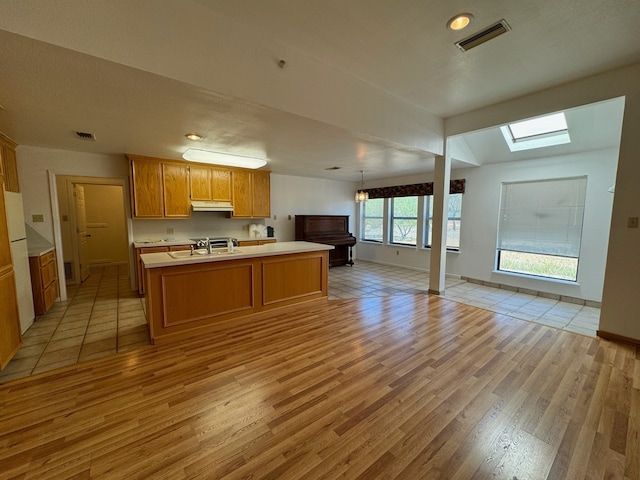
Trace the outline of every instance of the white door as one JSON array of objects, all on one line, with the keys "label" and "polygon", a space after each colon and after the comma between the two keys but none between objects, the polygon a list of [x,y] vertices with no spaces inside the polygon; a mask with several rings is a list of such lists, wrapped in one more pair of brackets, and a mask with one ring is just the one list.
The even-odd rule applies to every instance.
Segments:
[{"label": "white door", "polygon": [[78,184],[74,184],[74,193],[76,216],[76,227],[79,263],[80,277],[80,281],[83,282],[89,277],[90,273],[87,249],[87,243],[90,236],[87,231],[86,212],[86,208],[84,194],[84,187]]}]

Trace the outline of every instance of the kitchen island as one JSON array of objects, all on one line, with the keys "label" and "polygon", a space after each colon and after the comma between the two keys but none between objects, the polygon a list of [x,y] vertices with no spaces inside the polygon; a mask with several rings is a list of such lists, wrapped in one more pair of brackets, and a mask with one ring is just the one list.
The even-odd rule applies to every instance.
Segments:
[{"label": "kitchen island", "polygon": [[206,253],[197,250],[192,256],[190,251],[141,254],[140,258],[144,267],[146,290],[147,319],[152,343],[196,335],[201,333],[228,330],[232,328],[234,319],[250,316],[261,317],[277,309],[292,308],[301,303],[316,301],[328,301],[328,252],[335,247],[328,245],[297,241],[293,242],[281,242],[255,246],[236,247],[233,252],[221,249]]}]

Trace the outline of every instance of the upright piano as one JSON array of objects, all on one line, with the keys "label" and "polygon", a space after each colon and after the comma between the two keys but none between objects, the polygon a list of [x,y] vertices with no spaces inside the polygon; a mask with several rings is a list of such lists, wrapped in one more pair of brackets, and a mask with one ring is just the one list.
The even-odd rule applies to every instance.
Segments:
[{"label": "upright piano", "polygon": [[299,240],[326,244],[335,246],[335,249],[329,251],[329,267],[343,265],[353,266],[352,253],[352,248],[356,243],[356,238],[348,231],[349,225],[349,215],[295,215],[295,239]]}]

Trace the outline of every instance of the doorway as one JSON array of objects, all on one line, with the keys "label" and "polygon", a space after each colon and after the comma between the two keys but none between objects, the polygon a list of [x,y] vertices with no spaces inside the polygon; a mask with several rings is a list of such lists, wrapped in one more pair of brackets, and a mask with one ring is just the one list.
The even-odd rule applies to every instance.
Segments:
[{"label": "doorway", "polygon": [[77,285],[87,280],[92,266],[105,266],[128,265],[129,259],[128,237],[126,215],[124,182],[120,179],[66,176],[56,176],[56,182],[65,278],[67,285]]}]

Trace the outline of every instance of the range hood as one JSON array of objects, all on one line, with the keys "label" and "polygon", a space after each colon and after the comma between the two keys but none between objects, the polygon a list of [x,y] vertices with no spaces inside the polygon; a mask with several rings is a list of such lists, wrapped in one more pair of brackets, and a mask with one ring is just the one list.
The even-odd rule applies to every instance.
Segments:
[{"label": "range hood", "polygon": [[218,201],[192,201],[191,203],[193,212],[233,212],[233,207],[230,202]]}]

